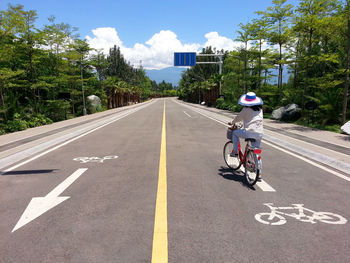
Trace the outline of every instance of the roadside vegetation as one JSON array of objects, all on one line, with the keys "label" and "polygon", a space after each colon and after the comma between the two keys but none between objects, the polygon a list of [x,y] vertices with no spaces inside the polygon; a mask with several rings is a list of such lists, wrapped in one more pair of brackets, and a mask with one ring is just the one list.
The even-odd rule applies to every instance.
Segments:
[{"label": "roadside vegetation", "polygon": [[[236,30],[241,46],[230,52],[209,47],[203,48],[202,53],[207,54],[223,53],[223,71],[220,75],[218,65],[197,65],[185,71],[179,84],[179,89],[166,82],[157,83],[147,77],[143,68],[134,68],[125,60],[118,46],[111,47],[108,56],[97,50],[93,50],[76,33],[77,29],[68,24],[56,22],[54,17],[48,18],[48,24],[38,29],[35,24],[38,14],[33,10],[26,11],[22,5],[9,5],[8,10],[0,10],[0,134],[11,132],[76,117],[83,115],[84,101],[89,95],[97,95],[101,100],[101,106],[91,105],[88,99],[84,102],[88,113],[96,112],[140,102],[154,97],[177,96],[184,100],[196,103],[204,102],[209,106],[236,111],[241,110],[237,104],[239,96],[249,91],[253,91],[264,100],[264,113],[269,117],[274,109],[294,103],[300,106],[300,113],[295,121],[302,125],[339,131],[339,127],[349,119],[350,32],[350,0],[300,0],[297,6],[290,5],[287,0],[273,0],[270,7],[262,11],[256,10],[256,17],[247,23],[241,23]],[[197,57],[198,61],[215,61],[215,57]],[[312,112],[304,106],[311,102],[318,106]]]},{"label": "roadside vegetation", "polygon": [[[143,68],[134,68],[125,60],[118,47],[111,47],[108,55],[104,55],[101,51],[91,49],[87,43],[76,34],[77,29],[68,24],[56,22],[54,17],[50,17],[47,24],[41,28],[36,27],[35,22],[38,17],[36,11],[32,10],[26,11],[22,5],[9,5],[8,10],[0,10],[0,134],[21,130],[71,118],[82,115],[84,106],[83,97],[85,98],[85,106],[87,114],[140,102],[155,97],[176,95],[176,91],[172,84],[163,82],[158,84],[147,77]],[[95,95],[100,98],[101,104],[97,106],[92,105],[86,98],[90,95]]]},{"label": "roadside vegetation", "polygon": [[[223,73],[219,75],[219,65],[197,65],[184,72],[179,87],[180,99],[196,103],[204,101],[210,106],[235,111],[241,110],[237,103],[239,96],[251,90],[264,99],[264,111],[268,117],[274,109],[294,103],[299,105],[301,113],[296,121],[300,124],[308,126],[339,131],[339,126],[349,120],[349,108],[348,104],[349,94],[350,32],[350,1],[326,0],[300,0],[297,6],[289,5],[287,0],[273,0],[270,7],[265,10],[256,12],[256,17],[245,24],[239,24],[237,41],[241,42],[241,46],[233,51],[217,50],[208,47],[202,50],[203,54],[223,53]],[[312,112],[305,107],[308,102],[313,102],[318,106]],[[219,98],[220,80],[222,84],[221,92],[222,98]],[[214,58],[206,57],[207,61]]]}]

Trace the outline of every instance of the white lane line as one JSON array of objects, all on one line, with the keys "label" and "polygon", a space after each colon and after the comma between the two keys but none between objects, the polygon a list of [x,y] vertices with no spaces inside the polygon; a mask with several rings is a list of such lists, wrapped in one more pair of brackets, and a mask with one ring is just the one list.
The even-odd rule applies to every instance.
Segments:
[{"label": "white lane line", "polygon": [[[0,172],[0,176],[19,167],[32,161],[39,158],[40,157],[70,143],[82,137],[102,128],[125,117],[129,115],[138,111],[143,108],[142,106],[136,109],[133,109],[129,112],[110,121],[98,127],[84,133],[67,141],[47,150],[29,159],[11,167],[7,169],[2,172]],[[152,104],[149,104],[145,106],[148,106]]]},{"label": "white lane line", "polygon": [[[322,149],[327,149],[325,150],[333,152],[339,155],[342,155],[346,157],[350,157],[348,156],[350,155],[346,154],[332,150],[333,149],[330,149],[314,144],[304,141],[303,142],[302,140],[303,144],[307,144],[312,146],[315,147]],[[268,133],[271,133],[280,135],[279,133],[275,131],[267,130]],[[294,141],[300,141],[300,139],[292,138],[294,137],[288,137],[291,139]],[[332,141],[332,144],[336,145],[340,145],[339,144],[333,143]],[[285,135],[282,134],[282,135],[287,137],[289,136]],[[344,146],[345,145],[341,146],[344,147]]]},{"label": "white lane line", "polygon": [[[301,156],[286,150],[282,148],[270,143],[265,140],[263,140],[263,143],[268,145],[272,147],[290,155],[297,158],[302,160],[314,166],[319,168],[336,176],[340,178],[350,182],[350,178],[344,175],[332,170],[325,167],[315,162],[305,158],[306,157],[301,157]],[[217,120],[206,115],[193,109],[191,110],[195,111],[204,116],[215,121],[224,125],[227,126],[224,122]],[[177,103],[180,105],[182,105],[189,108],[191,106],[184,105],[180,103],[176,102]]]},{"label": "white lane line", "polygon": [[[264,180],[261,181],[256,183],[262,191],[271,192],[275,192],[275,189],[271,186]],[[221,121],[217,120],[202,113],[198,111],[191,108],[191,110],[192,110],[208,118],[228,127],[229,126],[225,123]],[[180,103],[176,102],[177,103],[181,105]]]},{"label": "white lane line", "polygon": [[259,180],[256,184],[262,191],[269,192],[273,192],[277,191],[273,188],[267,183],[266,183],[262,178],[260,182]]},{"label": "white lane line", "polygon": [[331,173],[336,176],[350,182],[350,178],[344,175],[332,170],[327,168],[312,161],[301,156],[288,151],[281,148],[271,143],[264,141],[264,143],[270,146],[288,154],[293,156],[294,157],[302,160],[308,163],[325,171]]},{"label": "white lane line", "polygon": [[185,111],[183,111],[185,115],[186,114],[188,117],[192,117]]},{"label": "white lane line", "polygon": [[[264,180],[262,178],[260,181],[256,182],[256,184],[262,191],[267,192],[276,192],[276,190]],[[239,169],[239,172],[240,170],[243,174],[245,173],[243,169],[245,169],[241,166]]]}]

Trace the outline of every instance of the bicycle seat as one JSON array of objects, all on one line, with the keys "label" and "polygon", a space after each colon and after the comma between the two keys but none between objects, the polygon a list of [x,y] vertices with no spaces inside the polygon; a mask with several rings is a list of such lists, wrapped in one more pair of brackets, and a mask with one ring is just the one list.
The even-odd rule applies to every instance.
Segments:
[{"label": "bicycle seat", "polygon": [[251,141],[249,142],[254,142],[257,140],[253,138],[246,138],[245,140],[246,142]]}]

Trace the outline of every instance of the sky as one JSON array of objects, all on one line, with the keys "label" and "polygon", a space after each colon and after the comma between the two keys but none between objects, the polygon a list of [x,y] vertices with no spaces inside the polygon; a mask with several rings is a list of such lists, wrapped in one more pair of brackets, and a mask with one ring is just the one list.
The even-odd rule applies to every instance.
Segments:
[{"label": "sky", "polygon": [[[126,60],[136,67],[141,65],[147,69],[162,69],[173,66],[173,52],[200,52],[203,47],[210,45],[219,49],[232,50],[241,44],[233,40],[236,39],[239,22],[244,24],[257,17],[255,11],[264,11],[268,6],[272,6],[272,0],[218,0],[214,1],[200,0],[178,0],[174,1],[160,0],[149,0],[145,1],[137,0],[69,0],[0,0],[0,10],[6,10],[9,4],[15,5],[19,4],[23,5],[25,10],[36,10],[38,15],[36,26],[41,28],[48,23],[48,18],[52,15],[56,17],[56,23],[68,23],[73,27],[77,27],[81,38],[87,40],[91,47],[101,50],[106,54],[113,45],[119,46]],[[288,0],[290,4],[297,5],[298,0]]]}]

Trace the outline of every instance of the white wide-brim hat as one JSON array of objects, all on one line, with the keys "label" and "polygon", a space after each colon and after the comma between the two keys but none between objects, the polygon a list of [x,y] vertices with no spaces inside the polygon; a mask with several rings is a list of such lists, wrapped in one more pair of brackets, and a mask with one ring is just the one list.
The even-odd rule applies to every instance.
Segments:
[{"label": "white wide-brim hat", "polygon": [[238,102],[238,104],[242,105],[243,106],[248,106],[263,105],[263,101],[259,96],[258,98],[254,92],[248,92],[248,93],[241,96]]}]

